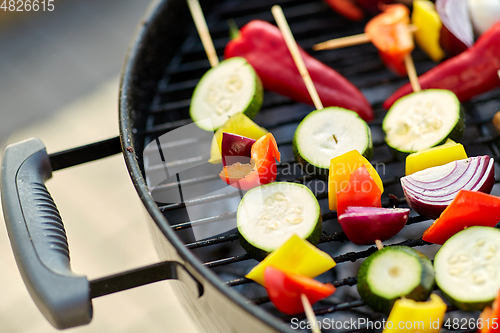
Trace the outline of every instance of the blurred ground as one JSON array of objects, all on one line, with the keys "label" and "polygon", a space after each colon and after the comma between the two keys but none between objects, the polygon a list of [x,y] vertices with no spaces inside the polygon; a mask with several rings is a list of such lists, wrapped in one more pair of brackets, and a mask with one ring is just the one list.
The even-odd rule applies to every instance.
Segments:
[{"label": "blurred ground", "polygon": [[[118,78],[129,40],[148,2],[133,0],[73,0],[57,2],[55,12],[24,16],[0,26],[0,140],[3,146],[6,141],[13,142],[35,136],[43,140],[49,153],[118,135]],[[91,279],[159,261],[150,239],[144,211],[130,180],[122,156],[116,156],[57,172],[47,185],[57,204],[64,221],[70,245],[72,268],[77,273],[86,275]],[[169,280],[95,299],[93,322],[87,326],[69,330],[69,332],[192,332],[193,328],[172,293]],[[5,227],[0,227],[0,333],[37,332],[57,332],[42,316],[31,299],[17,270]]]}]

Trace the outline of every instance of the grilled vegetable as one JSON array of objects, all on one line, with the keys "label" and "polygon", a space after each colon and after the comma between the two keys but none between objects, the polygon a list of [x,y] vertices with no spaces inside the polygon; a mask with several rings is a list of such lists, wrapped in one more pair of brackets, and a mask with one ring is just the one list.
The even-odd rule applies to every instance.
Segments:
[{"label": "grilled vegetable", "polygon": [[384,190],[382,181],[379,175],[371,163],[356,150],[352,150],[339,156],[332,158],[330,164],[328,183],[328,187],[329,209],[335,211],[337,210],[337,193],[342,190],[348,185],[350,176],[357,169],[364,165],[371,177],[376,183],[382,194]]},{"label": "grilled vegetable", "polygon": [[467,3],[467,0],[436,0],[436,8],[443,25],[441,31],[440,45],[452,56],[457,55],[473,45],[474,41],[474,36]]},{"label": "grilled vegetable", "polygon": [[304,118],[296,129],[293,140],[293,148],[295,159],[300,163],[307,174],[321,176],[325,178],[329,173],[330,162],[332,158],[339,156],[352,150],[356,150],[368,159],[372,156],[373,147],[370,128],[355,112],[340,108],[330,107],[320,110],[313,111]]},{"label": "grilled vegetable", "polygon": [[483,326],[476,331],[479,333],[493,333],[498,331],[500,323],[500,304],[499,306],[500,298],[500,289],[496,298],[491,307],[487,306],[480,315],[479,318],[478,323],[481,322]]},{"label": "grilled vegetable", "polygon": [[[493,89],[500,86],[500,81],[497,74],[499,68],[500,58],[500,22],[498,22],[482,35],[471,48],[456,56],[443,62],[419,77],[419,81],[421,85],[422,89],[446,89],[454,92],[461,102],[467,101],[475,96]],[[386,100],[383,105],[386,109],[390,107],[401,97],[412,92],[412,87],[408,84],[399,89]]]},{"label": "grilled vegetable", "polygon": [[247,163],[250,161],[251,153],[251,149],[256,140],[252,139],[242,136],[229,133],[223,133],[222,146],[222,160],[224,166],[236,163],[237,162],[243,163]]},{"label": "grilled vegetable", "polygon": [[430,300],[425,302],[417,302],[411,299],[398,299],[394,305],[387,320],[388,323],[392,323],[392,327],[383,329],[385,333],[396,332],[401,332],[400,327],[406,327],[406,322],[411,322],[414,326],[406,330],[408,332],[416,332],[439,333],[444,321],[443,321],[447,306],[439,296],[435,294],[430,294]]},{"label": "grilled vegetable", "polygon": [[406,154],[433,147],[443,143],[449,138],[453,140],[459,140],[465,128],[465,116],[457,97],[451,92],[446,90],[430,89],[410,94],[400,99],[391,107],[384,119],[382,127],[386,135],[386,142],[392,148],[398,151]]},{"label": "grilled vegetable", "polygon": [[419,301],[423,301],[427,299],[431,293],[434,285],[434,273],[431,262],[426,256],[410,247],[402,246],[386,247],[370,255],[362,264],[358,272],[357,285],[358,291],[365,303],[375,310],[388,315],[397,299],[403,297]]},{"label": "grilled vegetable", "polygon": [[462,144],[456,143],[452,140],[448,139],[445,144],[431,148],[418,151],[407,156],[405,165],[406,175],[410,175],[416,172],[437,166],[443,165],[457,160],[466,159],[467,155]]},{"label": "grilled vegetable", "polygon": [[413,39],[408,27],[410,21],[409,14],[409,9],[403,4],[384,5],[383,12],[372,19],[365,25],[365,33],[377,48],[382,59],[388,68],[404,77],[407,73],[404,61],[405,56],[412,52],[414,45]]},{"label": "grilled vegetable", "polygon": [[276,180],[277,174],[276,160],[280,161],[280,154],[278,150],[277,144],[272,134],[268,133],[256,141],[251,148],[251,163],[247,164],[242,164],[237,162],[228,166],[224,166],[222,171],[219,173],[220,178],[230,185],[239,189],[248,190],[260,185],[267,184]]},{"label": "grilled vegetable", "polygon": [[334,267],[336,264],[332,257],[298,236],[294,233],[283,245],[269,255],[250,271],[246,276],[249,279],[253,280],[265,287],[264,276],[265,267],[272,266],[286,272],[295,273],[313,278],[321,274]]},{"label": "grilled vegetable", "polygon": [[497,22],[500,21],[500,2],[497,0],[467,0],[468,4],[470,15],[473,25],[475,31],[478,36],[482,34],[488,30],[492,26]]},{"label": "grilled vegetable", "polygon": [[[226,46],[224,56],[230,58],[237,56],[244,57],[254,68],[262,80],[264,88],[287,96],[296,101],[313,104],[312,100],[282,36],[278,28],[270,23],[258,20],[252,20],[241,29],[238,37],[230,41]],[[366,121],[373,119],[373,112],[370,104],[359,90],[345,78],[334,70],[307,54],[303,49],[299,50],[324,106],[337,106],[353,110],[359,114]]]},{"label": "grilled vegetable", "polygon": [[372,207],[381,207],[381,192],[376,183],[370,175],[365,166],[363,165],[351,174],[347,186],[342,190],[337,193],[337,215],[340,216],[346,211],[349,206]]},{"label": "grilled vegetable", "polygon": [[353,0],[324,0],[333,10],[345,17],[353,21],[359,21],[363,19],[364,15],[363,10],[356,5]]},{"label": "grilled vegetable", "polygon": [[[194,122],[209,118],[214,131],[226,124],[229,116],[242,112],[250,118],[252,118],[259,112],[263,99],[263,89],[261,81],[250,64],[244,58],[236,57],[224,61],[204,74],[195,89],[191,100],[190,111],[190,115]],[[212,130],[212,128],[202,128],[206,130]]]},{"label": "grilled vegetable", "polygon": [[237,212],[237,222],[240,239],[242,245],[249,255],[258,260],[262,260],[271,252],[279,248],[294,234],[301,238],[306,239],[314,245],[318,243],[322,228],[322,224],[320,208],[315,196],[306,186],[294,183],[277,182],[254,188],[245,194],[240,203]]},{"label": "grilled vegetable", "polygon": [[437,12],[436,11],[434,3],[428,0],[418,0],[413,2],[413,10],[411,18],[412,23],[417,27],[417,30],[414,34],[415,40],[418,46],[434,61],[439,61],[445,57],[445,54],[439,43],[440,35],[440,31],[442,27],[442,23]]},{"label": "grilled vegetable", "polygon": [[267,133],[267,130],[259,126],[246,116],[242,113],[237,113],[229,118],[229,120],[220,128],[216,131],[214,136],[212,140],[211,151],[209,162],[215,164],[222,162],[221,153],[221,147],[222,143],[223,133],[230,133],[240,135],[252,139],[256,140],[263,136]]},{"label": "grilled vegetable", "polygon": [[426,241],[437,244],[442,244],[453,235],[468,227],[475,226],[485,226],[494,227],[500,220],[500,198],[495,196],[479,192],[475,192],[466,190],[460,190],[456,197],[449,206],[445,209],[441,215],[424,233],[422,238]]},{"label": "grilled vegetable", "polygon": [[482,310],[485,306],[490,305],[495,298],[500,287],[500,230],[493,228],[474,226],[461,231],[449,239],[439,250],[434,259],[434,265],[437,286],[453,305],[466,311],[473,311]]},{"label": "grilled vegetable", "polygon": [[322,299],[331,295],[335,292],[336,288],[330,283],[324,284],[308,277],[294,273],[288,273],[275,268],[271,266],[267,266],[264,271],[264,277],[266,289],[270,299],[279,311],[289,315],[297,314],[304,312],[300,295],[304,294],[308,299],[311,305]]},{"label": "grilled vegetable", "polygon": [[341,225],[344,232],[351,242],[358,245],[370,245],[374,244],[376,240],[384,241],[391,238],[404,228],[409,216],[409,209],[394,209],[367,207],[348,207],[344,214],[339,216],[338,220]]},{"label": "grilled vegetable", "polygon": [[402,178],[401,183],[408,204],[419,214],[431,218],[437,218],[452,202],[461,189],[490,193],[494,184],[494,160],[487,156],[481,156],[452,162],[445,165],[435,167],[423,170]]}]

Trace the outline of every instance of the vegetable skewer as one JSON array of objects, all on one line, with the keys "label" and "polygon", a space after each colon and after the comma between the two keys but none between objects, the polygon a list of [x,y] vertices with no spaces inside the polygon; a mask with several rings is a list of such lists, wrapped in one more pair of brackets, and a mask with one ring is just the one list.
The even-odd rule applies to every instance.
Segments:
[{"label": "vegetable skewer", "polygon": [[[207,56],[212,68],[204,74],[198,83],[192,95],[189,112],[192,119],[200,128],[209,131],[215,131],[224,125],[232,115],[242,112],[251,119],[259,112],[263,99],[263,87],[260,79],[251,65],[243,58],[237,57],[219,62],[203,13],[198,0],[187,0],[188,5]],[[201,121],[209,118],[209,123]]]},{"label": "vegetable skewer", "polygon": [[310,95],[317,110],[323,109],[323,106],[313,82],[306,67],[303,59],[297,46],[297,44],[292,34],[281,7],[278,5],[274,5],[271,10],[274,17],[278,26],[282,33],[284,39],[296,65],[303,79],[307,89]]},{"label": "vegetable skewer", "polygon": [[196,27],[206,53],[210,63],[211,67],[216,67],[219,63],[219,61],[215,50],[214,45],[209,32],[201,7],[198,0],[187,0],[188,5]]},{"label": "vegetable skewer", "polygon": [[[359,34],[343,37],[333,39],[313,45],[312,49],[316,51],[323,50],[327,50],[334,49],[363,44],[372,42],[366,33]],[[409,25],[407,29],[411,32],[417,32],[417,27],[413,25]]]},{"label": "vegetable skewer", "polygon": [[[316,89],[302,58],[294,38],[292,34],[281,7],[278,5],[274,5],[271,10],[278,26],[282,33],[288,48],[301,75],[308,91],[317,110],[323,110],[323,106]],[[316,326],[317,319],[310,303],[306,295],[302,293],[300,296],[303,307],[309,322],[314,323],[312,327],[313,333],[321,333],[320,329]]]},{"label": "vegetable skewer", "polygon": [[306,295],[301,293],[300,297],[304,308],[304,311],[306,315],[309,322],[313,323],[311,329],[313,333],[321,333],[320,329],[317,326],[317,319],[310,303]]}]

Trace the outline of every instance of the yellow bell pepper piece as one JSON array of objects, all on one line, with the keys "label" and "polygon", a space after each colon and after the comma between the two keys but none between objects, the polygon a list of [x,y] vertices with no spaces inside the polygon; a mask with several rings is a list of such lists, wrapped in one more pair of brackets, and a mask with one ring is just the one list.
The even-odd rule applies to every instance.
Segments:
[{"label": "yellow bell pepper piece", "polygon": [[406,176],[428,168],[443,165],[458,160],[469,158],[468,157],[462,144],[456,143],[448,138],[445,144],[416,152],[407,156],[406,161]]},{"label": "yellow bell pepper piece", "polygon": [[308,277],[313,278],[321,274],[334,267],[336,264],[332,257],[311,244],[307,241],[294,234],[292,237],[279,248],[270,254],[247,274],[246,277],[264,286],[264,271],[267,266],[272,266],[286,272],[300,274]]},{"label": "yellow bell pepper piece", "polygon": [[367,169],[370,175],[376,183],[382,194],[384,190],[382,181],[379,175],[371,163],[356,150],[353,150],[331,159],[328,184],[329,208],[331,210],[337,210],[337,193],[344,189],[349,183],[350,175],[356,170],[364,165]]},{"label": "yellow bell pepper piece", "polygon": [[415,39],[418,45],[432,60],[437,62],[445,57],[445,53],[441,47],[439,41],[442,23],[433,3],[428,0],[417,0],[413,2],[413,12],[411,18],[412,22],[418,29],[415,33]]},{"label": "yellow bell pepper piece", "polygon": [[447,306],[440,297],[432,293],[428,302],[418,302],[411,299],[400,299],[396,301],[387,320],[383,333],[398,332],[415,332],[424,333],[439,332],[442,325]]},{"label": "yellow bell pepper piece", "polygon": [[238,113],[231,116],[223,126],[216,131],[212,141],[211,150],[211,154],[210,158],[208,162],[215,164],[222,163],[221,149],[222,141],[222,136],[223,132],[244,136],[256,140],[268,133],[267,130],[259,126],[248,117],[242,113]]}]

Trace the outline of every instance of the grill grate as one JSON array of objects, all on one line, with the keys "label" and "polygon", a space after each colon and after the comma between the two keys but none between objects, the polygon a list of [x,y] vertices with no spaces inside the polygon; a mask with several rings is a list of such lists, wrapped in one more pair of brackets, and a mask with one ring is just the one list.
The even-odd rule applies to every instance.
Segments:
[{"label": "grill grate", "polygon": [[[298,43],[317,58],[338,71],[361,89],[374,108],[375,118],[370,124],[374,143],[374,165],[385,169],[381,175],[384,182],[385,192],[383,196],[384,206],[406,206],[398,178],[404,174],[404,164],[393,157],[385,143],[381,126],[385,111],[381,106],[386,97],[406,81],[389,72],[379,59],[376,49],[370,44],[342,49],[312,53],[310,49],[313,44],[332,38],[361,33],[366,22],[352,23],[335,14],[321,1],[282,0],[270,2],[265,0],[241,1],[227,1],[207,16],[207,21],[217,52],[220,56],[228,40],[226,19],[233,19],[240,27],[252,19],[261,19],[273,22],[270,7],[274,4],[281,4]],[[247,256],[239,245],[237,233],[233,231],[225,234],[198,241],[193,239],[193,227],[234,220],[236,212],[230,211],[189,221],[185,207],[216,203],[237,198],[242,194],[235,190],[229,192],[213,194],[181,202],[158,205],[187,247],[195,252],[207,267],[214,269],[226,285],[236,288],[249,298],[249,302],[263,306],[282,320],[289,321],[293,318],[304,319],[304,315],[284,317],[270,305],[263,289],[255,283],[242,276],[257,263]],[[165,75],[158,84],[156,95],[150,108],[146,127],[144,131],[146,145],[168,131],[190,124],[189,109],[191,94],[199,79],[210,67],[194,27],[191,34],[165,71]],[[288,98],[266,91],[262,109],[254,120],[260,125],[274,133],[284,160],[278,167],[278,181],[302,182],[313,188],[323,211],[327,211],[327,192],[315,190],[321,185],[326,189],[325,182],[303,176],[288,177],[281,172],[286,168],[297,168],[293,161],[292,138],[296,126],[313,108],[309,106],[292,102]],[[496,90],[478,97],[465,105],[467,128],[461,140],[471,156],[487,154],[498,160],[500,156],[499,139],[491,124],[492,115],[500,109],[500,91]],[[319,247],[329,252],[340,266],[349,264],[366,257],[375,251],[375,247],[362,248],[351,245],[336,222],[336,212],[323,213],[324,228]],[[352,315],[357,313],[354,309],[364,306],[363,302],[344,293],[344,298],[334,302],[320,302],[313,307],[316,315],[320,316],[343,312]],[[165,191],[184,186],[209,187],[218,180],[218,174],[210,174],[165,183],[157,186],[154,190]],[[161,145],[164,154],[168,154],[176,149],[188,150],[200,142],[194,138]],[[338,287],[347,288],[356,284],[356,277],[350,276],[337,278],[333,273],[320,277]],[[413,52],[417,73],[423,73],[434,65],[420,50]],[[422,234],[409,230],[409,238],[391,245],[425,246],[430,244],[419,238],[411,238]],[[208,154],[170,162],[166,166],[188,166],[192,163],[208,159]],[[144,161],[146,174],[163,172],[165,164]],[[404,232],[429,220],[412,213]],[[356,315],[380,318],[379,314],[371,313],[367,308]],[[500,194],[498,179],[492,193]]]}]

